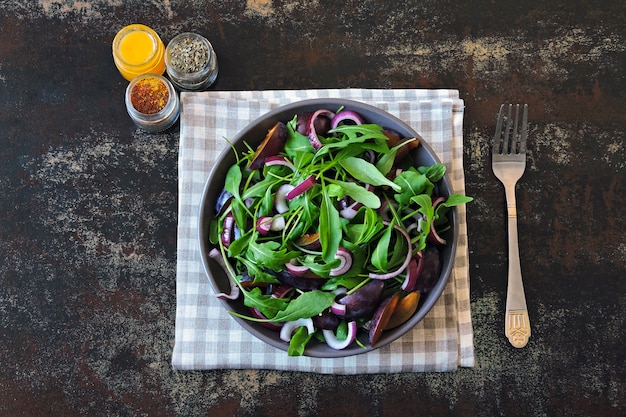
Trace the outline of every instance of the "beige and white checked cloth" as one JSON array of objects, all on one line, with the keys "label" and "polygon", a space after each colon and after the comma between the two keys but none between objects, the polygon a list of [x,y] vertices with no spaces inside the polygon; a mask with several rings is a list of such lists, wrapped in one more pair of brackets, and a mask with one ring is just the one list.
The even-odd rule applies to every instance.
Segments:
[{"label": "beige and white checked cloth", "polygon": [[463,126],[464,103],[456,90],[389,89],[319,89],[315,90],[220,91],[181,94],[181,108],[179,158],[179,187],[177,257],[175,342],[171,366],[177,370],[233,369],[268,369],[336,374],[350,374],[443,371],[474,366],[473,331],[470,310],[466,212],[464,206],[459,207],[459,240],[453,274],[439,300],[423,320],[400,339],[371,352],[343,358],[289,357],[286,352],[266,344],[245,331],[222,307],[203,272],[198,245],[198,211],[204,184],[216,158],[227,146],[226,138],[231,138],[254,119],[283,104],[311,98],[342,98],[360,101],[376,106],[400,118],[421,134],[446,166],[455,193],[465,194],[463,163]]}]

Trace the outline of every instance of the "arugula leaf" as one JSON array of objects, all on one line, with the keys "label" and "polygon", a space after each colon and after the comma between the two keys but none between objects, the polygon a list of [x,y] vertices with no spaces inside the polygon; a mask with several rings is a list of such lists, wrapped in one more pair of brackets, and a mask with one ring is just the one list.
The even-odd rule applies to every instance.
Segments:
[{"label": "arugula leaf", "polygon": [[258,203],[257,208],[257,215],[260,216],[270,215],[274,209],[274,192],[272,188],[267,188],[263,196]]},{"label": "arugula leaf", "polygon": [[424,223],[422,227],[422,231],[419,237],[418,241],[416,245],[414,245],[416,251],[420,251],[424,249],[426,245],[426,238],[430,230],[431,223],[434,217],[434,210],[432,204],[432,200],[430,196],[425,194],[422,194],[411,197],[411,201],[419,206],[418,212],[422,214],[424,218]]},{"label": "arugula leaf", "polygon": [[343,287],[348,289],[352,289],[358,285],[363,281],[363,277],[359,276],[347,276],[343,276],[330,278],[322,287],[321,289],[327,291],[333,291],[339,288],[339,287]]},{"label": "arugula leaf", "polygon": [[303,231],[309,230],[312,226],[316,228],[320,214],[320,204],[316,201],[314,201],[315,196],[310,193],[306,193],[298,197],[302,200],[298,203],[300,203],[302,208],[302,215],[300,218],[300,225]]},{"label": "arugula leaf", "polygon": [[388,261],[389,246],[393,227],[389,225],[378,242],[372,254],[371,261],[372,265],[379,271],[384,271],[387,269]]},{"label": "arugula leaf", "polygon": [[214,245],[216,245],[221,242],[220,235],[221,223],[216,216],[210,219],[209,230],[208,240]]},{"label": "arugula leaf", "polygon": [[[407,251],[409,250],[406,239],[401,239],[397,238],[399,239],[395,239],[393,250],[390,251],[389,256],[388,264],[387,269],[394,269],[402,264],[406,258]],[[394,227],[394,232],[399,233],[395,229]]]},{"label": "arugula leaf", "polygon": [[436,225],[439,225],[447,221],[446,217],[445,217],[450,208],[456,206],[471,202],[473,198],[458,194],[452,194],[444,201],[437,205],[434,215],[434,220]]},{"label": "arugula leaf", "polygon": [[278,312],[272,319],[273,322],[284,322],[293,321],[302,318],[309,318],[318,315],[331,306],[335,299],[335,294],[331,292],[327,292],[319,290],[315,290],[313,291],[305,292],[300,295],[289,303],[285,309]]},{"label": "arugula leaf", "polygon": [[452,194],[443,202],[437,207],[441,206],[450,207],[451,207],[467,203],[473,201],[473,198],[471,197],[459,194]]},{"label": "arugula leaf", "polygon": [[233,195],[235,199],[241,200],[240,191],[240,186],[242,178],[242,173],[241,169],[239,165],[233,164],[229,169],[226,175],[224,188]]},{"label": "arugula leaf", "polygon": [[376,164],[376,166],[382,174],[387,175],[390,171],[395,161],[396,155],[399,149],[417,140],[416,137],[408,140],[403,141],[390,149],[388,151],[384,152],[382,156]]},{"label": "arugula leaf", "polygon": [[280,282],[275,275],[267,272],[261,268],[256,263],[249,260],[243,257],[239,256],[236,259],[244,265],[247,272],[249,276],[253,278],[254,283],[278,283]]},{"label": "arugula leaf", "polygon": [[337,267],[340,263],[340,259],[334,259],[330,262],[319,263],[319,256],[312,255],[308,255],[303,258],[299,258],[300,263],[305,266],[309,268],[311,272],[318,276],[323,277],[330,277],[330,272],[333,268]]},{"label": "arugula leaf", "polygon": [[388,147],[385,142],[372,142],[364,143],[373,138],[378,138],[378,135],[362,135],[360,136],[356,136],[344,138],[336,142],[325,143],[315,154],[315,158],[317,159],[329,153],[334,150],[340,149],[352,153],[353,156],[361,154],[367,150],[373,150],[380,153],[388,152]]},{"label": "arugula leaf", "polygon": [[385,177],[376,167],[376,166],[358,157],[349,157],[339,161],[339,164],[351,175],[356,179],[362,182],[378,186],[386,185],[392,188],[397,192],[401,191],[401,187]]},{"label": "arugula leaf", "polygon": [[242,199],[253,198],[262,196],[266,193],[267,189],[272,189],[278,184],[285,181],[281,178],[277,178],[273,176],[267,176],[260,181],[252,185],[243,192]]},{"label": "arugula leaf", "polygon": [[253,261],[262,266],[272,270],[279,271],[283,269],[284,265],[299,254],[297,251],[289,251],[286,249],[280,249],[280,243],[273,241],[264,242],[250,241],[245,257]]},{"label": "arugula leaf", "polygon": [[247,247],[252,236],[252,232],[250,231],[244,234],[235,240],[231,242],[228,248],[228,252],[229,256],[234,257],[240,255]]},{"label": "arugula leaf", "polygon": [[333,206],[327,193],[323,193],[320,210],[319,223],[319,229],[320,243],[322,247],[322,258],[328,263],[332,262],[334,259],[342,238],[342,228],[340,215],[336,208]]},{"label": "arugula leaf", "polygon": [[288,356],[302,356],[307,345],[313,335],[308,333],[306,326],[300,326],[297,330],[292,336],[290,340],[288,350],[287,349]]},{"label": "arugula leaf", "polygon": [[314,149],[307,137],[296,132],[288,137],[285,144],[284,149],[285,153],[292,159],[295,159],[298,153],[313,153]]},{"label": "arugula leaf", "polygon": [[356,245],[361,245],[368,242],[379,232],[384,228],[382,220],[376,211],[373,210],[366,207],[364,207],[359,210],[359,214],[363,213],[361,223],[357,223],[354,221],[346,225],[346,233],[349,240]]},{"label": "arugula leaf", "polygon": [[335,334],[337,339],[340,341],[346,340],[348,335],[348,328],[347,321],[343,320],[341,320],[336,330]]},{"label": "arugula leaf", "polygon": [[409,169],[404,171],[394,179],[395,184],[401,187],[401,191],[393,196],[399,204],[404,205],[409,204],[411,197],[423,194],[431,194],[434,187],[433,183],[428,179],[426,175],[421,173],[414,169]]},{"label": "arugula leaf", "polygon": [[434,164],[431,166],[427,167],[424,173],[428,178],[431,182],[435,183],[441,180],[443,177],[446,171],[446,169],[445,165],[438,163],[439,164]]},{"label": "arugula leaf", "polygon": [[259,287],[255,287],[248,291],[242,291],[245,297],[244,300],[244,305],[248,307],[255,307],[264,315],[269,318],[275,317],[277,313],[285,309],[288,305],[288,301],[281,298],[276,298],[269,295],[262,294],[262,293]]},{"label": "arugula leaf", "polygon": [[328,181],[332,184],[340,186],[341,194],[329,185],[329,195],[334,197],[341,198],[346,194],[356,201],[372,209],[378,209],[381,205],[380,198],[375,194],[357,183],[330,179]]},{"label": "arugula leaf", "polygon": [[378,143],[386,143],[388,139],[384,134],[382,126],[374,124],[366,124],[356,125],[344,124],[346,125],[341,125],[329,131],[330,134],[344,135],[347,137],[342,139],[342,142],[346,141],[354,141],[360,139],[364,139],[361,141],[369,140],[373,140]]},{"label": "arugula leaf", "polygon": [[295,167],[299,170],[305,170],[310,171],[315,173],[316,169],[310,169],[310,164],[314,157],[314,153],[307,151],[295,151],[292,160],[293,158],[292,164],[293,163]]},{"label": "arugula leaf", "polygon": [[233,215],[236,224],[240,230],[245,230],[249,217],[249,213],[245,204],[242,199],[233,199],[231,202],[231,211]]},{"label": "arugula leaf", "polygon": [[245,228],[249,214],[247,209],[240,194],[240,188],[243,177],[241,169],[238,165],[232,165],[229,169],[226,175],[224,188],[233,195],[233,199],[231,202],[231,210],[236,223],[241,230],[245,230]]}]

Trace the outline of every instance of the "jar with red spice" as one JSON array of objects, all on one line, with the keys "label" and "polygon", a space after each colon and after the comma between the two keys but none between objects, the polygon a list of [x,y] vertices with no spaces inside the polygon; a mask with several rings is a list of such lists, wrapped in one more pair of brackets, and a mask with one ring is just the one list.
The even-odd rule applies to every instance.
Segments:
[{"label": "jar with red spice", "polygon": [[150,132],[159,132],[167,129],[173,125],[179,117],[180,109],[179,99],[173,86],[169,80],[162,76],[157,74],[142,74],[133,79],[128,86],[126,90],[125,102],[128,113],[136,125],[143,130]]}]

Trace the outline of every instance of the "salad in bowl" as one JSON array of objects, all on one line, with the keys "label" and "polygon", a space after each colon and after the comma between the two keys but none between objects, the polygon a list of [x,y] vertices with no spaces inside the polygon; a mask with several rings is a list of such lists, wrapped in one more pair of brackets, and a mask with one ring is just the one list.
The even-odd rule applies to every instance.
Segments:
[{"label": "salad in bowl", "polygon": [[232,317],[255,336],[293,356],[336,357],[354,355],[378,348],[402,336],[424,317],[439,297],[451,273],[455,255],[457,232],[455,206],[469,202],[471,198],[453,193],[446,175],[446,168],[420,136],[402,121],[379,109],[359,102],[335,99],[314,99],[283,106],[256,120],[230,140],[230,147],[220,157],[209,175],[203,194],[199,216],[199,235],[202,261],[208,278],[216,294]]}]

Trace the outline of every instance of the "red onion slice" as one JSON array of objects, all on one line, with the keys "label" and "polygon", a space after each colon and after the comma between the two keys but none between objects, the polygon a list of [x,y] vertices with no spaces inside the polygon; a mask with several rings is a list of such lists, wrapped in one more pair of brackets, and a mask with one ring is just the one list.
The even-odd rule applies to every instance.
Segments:
[{"label": "red onion slice", "polygon": [[335,259],[340,259],[340,265],[330,270],[330,276],[340,276],[348,272],[352,266],[353,260],[353,256],[351,252],[347,249],[342,247],[339,247],[335,255]]},{"label": "red onion slice", "polygon": [[266,235],[270,232],[273,220],[272,217],[268,216],[263,216],[259,218],[258,218],[256,226],[257,231],[262,235]]},{"label": "red onion slice", "polygon": [[296,276],[301,276],[309,272],[310,268],[306,266],[302,265],[296,263],[296,259],[292,259],[291,261],[285,264],[286,269],[293,275]]},{"label": "red onion slice", "polygon": [[319,150],[322,146],[322,144],[319,138],[315,128],[315,122],[318,117],[326,117],[331,120],[336,115],[328,110],[322,109],[314,112],[311,116],[308,122],[309,123],[308,132],[308,138],[311,144],[315,150]]},{"label": "red onion slice", "polygon": [[[287,202],[286,195],[295,188],[293,185],[287,184],[282,184],[278,189],[275,195],[274,202],[275,210],[280,214],[287,212],[289,209]],[[280,231],[284,229],[286,225],[286,222],[284,217],[280,215],[274,217],[271,223],[270,228],[271,231]]]},{"label": "red onion slice", "polygon": [[338,303],[339,302],[333,302],[333,303],[330,308],[331,312],[336,315],[338,316],[342,316],[346,314],[346,305]]},{"label": "red onion slice", "polygon": [[271,223],[270,228],[271,231],[281,231],[286,227],[286,223],[285,218],[281,215],[277,215],[279,216],[274,217]]},{"label": "red onion slice", "polygon": [[348,331],[346,339],[341,341],[337,339],[336,335],[332,330],[328,330],[324,329],[322,332],[329,347],[336,350],[340,350],[344,349],[354,342],[356,338],[357,329],[357,325],[355,321],[349,321],[348,324]]},{"label": "red onion slice", "polygon": [[357,113],[351,110],[343,110],[335,115],[331,120],[331,129],[337,128],[342,122],[349,121],[356,125],[361,125],[364,121],[362,117]]},{"label": "red onion slice", "polygon": [[407,292],[411,292],[415,289],[417,281],[423,267],[423,253],[420,251],[412,258],[407,269],[406,276],[401,288]]},{"label": "red onion slice", "polygon": [[223,257],[221,252],[216,248],[212,248],[209,253],[209,256],[217,262],[221,266],[225,273],[228,278],[230,286],[230,293],[220,293],[216,296],[221,299],[234,300],[238,298],[240,294],[240,290],[234,279],[234,278],[230,272],[230,270],[227,266],[226,261]]},{"label": "red onion slice", "polygon": [[278,189],[275,195],[274,203],[276,211],[281,214],[287,212],[289,209],[287,203],[286,195],[295,188],[293,185],[287,184],[282,184]]},{"label": "red onion slice", "polygon": [[285,322],[282,327],[280,333],[280,339],[288,343],[291,339],[293,330],[297,328],[302,326],[306,327],[309,334],[314,334],[315,330],[312,319],[310,318],[301,318],[293,321]]},{"label": "red onion slice", "polygon": [[340,210],[340,216],[346,219],[351,220],[355,217],[358,212],[358,211],[362,206],[362,204],[358,202],[354,202],[345,208]]},{"label": "red onion slice", "polygon": [[290,201],[291,200],[302,194],[316,184],[316,180],[314,175],[311,175],[303,181],[297,185],[288,192],[285,195],[286,200]]},{"label": "red onion slice", "polygon": [[283,156],[278,155],[276,156],[271,156],[266,158],[265,161],[265,165],[268,166],[284,166],[289,168],[293,171],[297,170],[296,169],[292,162],[287,159],[287,158]]},{"label": "red onion slice", "polygon": [[223,223],[223,228],[221,236],[221,240],[224,247],[229,247],[232,242],[233,235],[235,222],[234,221],[234,216],[230,213],[225,216]]},{"label": "red onion slice", "polygon": [[[434,224],[434,221],[432,221],[430,227],[430,231],[427,237],[428,241],[436,245],[446,245],[446,240],[439,235]],[[445,201],[445,198],[440,196],[434,199],[432,204],[433,206],[433,210],[441,203]]]}]

